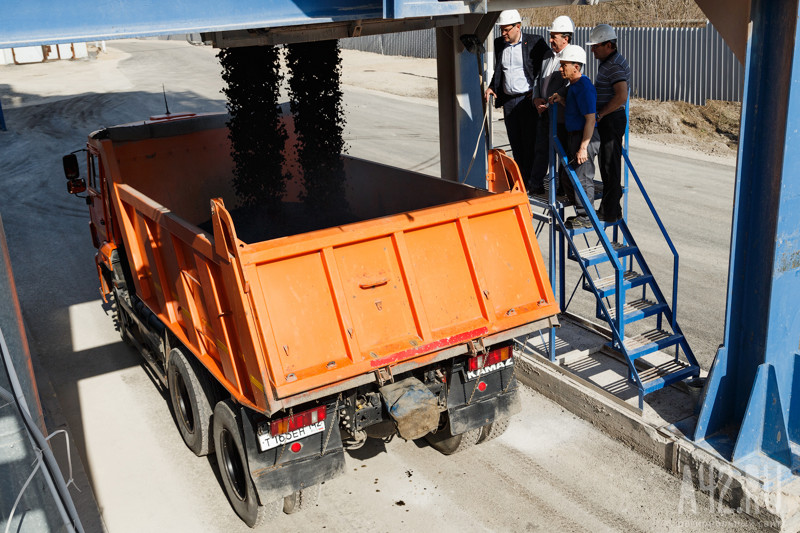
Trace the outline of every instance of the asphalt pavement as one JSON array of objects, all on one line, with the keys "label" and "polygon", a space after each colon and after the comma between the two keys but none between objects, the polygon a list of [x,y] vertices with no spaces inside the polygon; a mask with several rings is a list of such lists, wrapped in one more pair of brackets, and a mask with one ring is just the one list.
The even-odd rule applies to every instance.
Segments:
[{"label": "asphalt pavement", "polygon": [[[50,378],[109,531],[246,531],[225,498],[214,459],[198,459],[186,448],[176,428],[165,395],[143,367],[140,357],[118,339],[108,306],[101,303],[84,202],[67,194],[61,167],[60,156],[82,147],[88,133],[103,126],[138,120],[163,111],[162,83],[173,111],[221,111],[225,108],[214,50],[175,41],[144,40],[108,43],[110,53],[95,60],[0,68],[0,91],[9,132],[0,132],[0,155],[4,190],[0,205],[19,295],[31,342]],[[282,515],[267,527],[287,531],[417,531],[434,527],[443,531],[761,531],[761,527],[658,468],[543,397],[524,390],[523,409],[502,438],[447,458],[420,441],[375,441],[347,456],[347,474],[325,484],[319,506],[296,515]],[[636,148],[634,159],[682,254],[679,317],[706,368],[721,338],[734,167]],[[346,140],[351,155],[429,173],[438,173],[438,117],[434,100],[395,95],[345,84]],[[658,276],[672,265],[653,230],[642,221],[639,241]]]}]

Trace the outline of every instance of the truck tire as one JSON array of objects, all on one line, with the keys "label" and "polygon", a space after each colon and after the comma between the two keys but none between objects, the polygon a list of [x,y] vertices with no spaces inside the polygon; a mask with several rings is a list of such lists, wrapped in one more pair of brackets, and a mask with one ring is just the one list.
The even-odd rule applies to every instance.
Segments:
[{"label": "truck tire", "polygon": [[131,319],[121,304],[122,295],[120,290],[116,288],[112,288],[113,298],[113,308],[112,306],[113,317],[121,338],[128,346],[133,346],[130,337],[129,339]]},{"label": "truck tire", "polygon": [[481,439],[478,442],[479,444],[490,441],[498,437],[504,433],[508,427],[509,423],[509,418],[504,418],[496,419],[491,423],[483,426],[483,431]]},{"label": "truck tire", "polygon": [[318,503],[321,488],[321,484],[318,484],[296,492],[284,498],[283,511],[286,514],[293,514],[302,510],[313,507]]},{"label": "truck tire", "polygon": [[211,433],[211,423],[212,409],[210,401],[209,387],[204,374],[198,373],[180,349],[174,347],[170,353],[167,372],[168,387],[171,404],[179,431],[186,445],[198,456],[204,456],[213,451],[214,442]]},{"label": "truck tire", "polygon": [[445,455],[451,455],[469,448],[481,441],[484,428],[482,427],[470,430],[462,434],[453,435],[450,429],[449,419],[445,426],[433,433],[429,433],[425,438],[433,448]]},{"label": "truck tire", "polygon": [[235,512],[249,527],[254,528],[263,524],[268,520],[275,519],[281,511],[284,501],[280,499],[261,506],[249,469],[245,449],[243,444],[240,418],[237,414],[235,408],[230,400],[218,402],[214,410],[213,423],[213,433],[218,465],[225,490],[229,500]]}]

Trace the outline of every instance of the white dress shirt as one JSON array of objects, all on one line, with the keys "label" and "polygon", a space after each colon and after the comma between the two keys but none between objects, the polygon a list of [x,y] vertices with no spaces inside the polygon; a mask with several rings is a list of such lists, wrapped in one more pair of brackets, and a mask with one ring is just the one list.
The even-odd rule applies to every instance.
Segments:
[{"label": "white dress shirt", "polygon": [[531,88],[524,73],[522,50],[522,38],[515,44],[509,44],[503,49],[501,58],[503,71],[503,90],[508,95],[517,95],[527,93]]}]

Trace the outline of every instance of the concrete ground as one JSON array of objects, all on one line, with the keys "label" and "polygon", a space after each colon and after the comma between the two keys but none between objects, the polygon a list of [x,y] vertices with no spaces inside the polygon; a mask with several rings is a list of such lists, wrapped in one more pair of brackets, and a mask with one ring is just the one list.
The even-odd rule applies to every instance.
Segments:
[{"label": "concrete ground", "polygon": [[[0,134],[4,192],[0,204],[19,293],[32,344],[52,382],[108,531],[246,531],[225,498],[213,459],[198,459],[185,447],[175,427],[165,396],[141,366],[141,359],[118,339],[108,309],[100,303],[83,201],[66,194],[59,157],[82,146],[89,131],[163,112],[162,83],[173,111],[224,111],[218,65],[211,49],[174,41],[109,42],[109,53],[96,60],[0,68],[0,94],[9,131]],[[325,484],[320,506],[298,515],[282,515],[270,527],[286,530],[413,531],[434,526],[442,530],[541,531],[761,531],[763,527],[692,488],[691,482],[676,478],[538,394],[523,389],[523,412],[515,417],[507,433],[495,441],[447,458],[421,442],[373,442],[348,456],[348,474]],[[636,146],[633,155],[682,252],[682,323],[706,367],[721,336],[734,162],[712,163]],[[346,52],[343,60],[349,154],[433,174],[438,172],[438,135],[435,103],[419,88],[431,85],[431,63]],[[660,244],[646,225],[639,242],[657,254]],[[386,94],[386,85],[414,88],[413,96]],[[671,262],[655,254],[652,262],[671,268]]]}]

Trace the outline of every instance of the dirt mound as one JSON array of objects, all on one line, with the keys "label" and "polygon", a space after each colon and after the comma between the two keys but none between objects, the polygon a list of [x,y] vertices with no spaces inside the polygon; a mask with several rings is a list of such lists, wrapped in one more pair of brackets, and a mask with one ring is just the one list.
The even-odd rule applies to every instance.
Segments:
[{"label": "dirt mound", "polygon": [[706,153],[725,156],[735,156],[738,144],[741,104],[735,102],[709,101],[703,107],[682,102],[662,102],[637,99],[632,99],[631,104],[631,134],[648,140],[677,145]]}]

